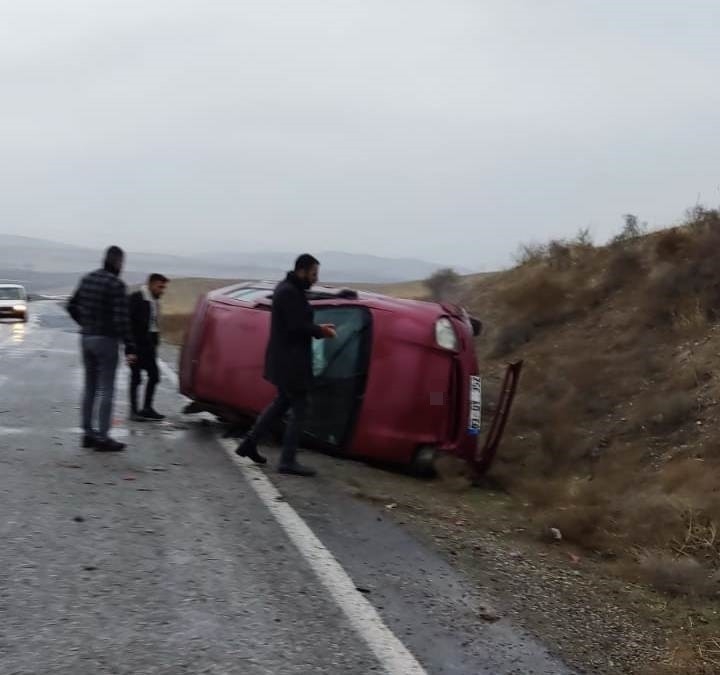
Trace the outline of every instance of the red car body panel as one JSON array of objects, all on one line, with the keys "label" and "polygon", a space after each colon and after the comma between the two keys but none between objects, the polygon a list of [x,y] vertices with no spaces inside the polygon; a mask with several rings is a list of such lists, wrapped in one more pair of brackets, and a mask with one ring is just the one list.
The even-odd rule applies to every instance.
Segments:
[{"label": "red car body panel", "polygon": [[[320,289],[311,301],[317,315],[327,309],[360,308],[369,321],[368,340],[369,351],[363,391],[359,393],[348,433],[338,450],[349,455],[398,463],[410,463],[420,447],[429,446],[469,459],[475,456],[478,431],[469,429],[470,407],[470,378],[479,374],[469,316],[461,308],[434,303],[397,299],[369,293],[342,293],[343,297],[332,297],[337,289]],[[273,399],[276,389],[263,379],[265,351],[269,334],[271,285],[249,283],[217,290],[200,299],[188,330],[181,357],[180,378],[182,394],[209,408],[229,409],[250,417],[256,417]],[[458,350],[451,350],[438,346],[435,335],[436,322],[443,317],[451,322],[457,336]],[[244,299],[229,296],[246,293],[243,289],[259,289]]]}]

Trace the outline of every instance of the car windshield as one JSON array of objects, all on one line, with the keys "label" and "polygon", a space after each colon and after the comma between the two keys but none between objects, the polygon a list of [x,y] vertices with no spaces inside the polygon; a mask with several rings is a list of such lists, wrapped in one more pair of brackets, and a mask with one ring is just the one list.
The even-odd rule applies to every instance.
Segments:
[{"label": "car windshield", "polygon": [[21,300],[23,297],[21,293],[21,289],[14,287],[0,287],[0,300]]}]

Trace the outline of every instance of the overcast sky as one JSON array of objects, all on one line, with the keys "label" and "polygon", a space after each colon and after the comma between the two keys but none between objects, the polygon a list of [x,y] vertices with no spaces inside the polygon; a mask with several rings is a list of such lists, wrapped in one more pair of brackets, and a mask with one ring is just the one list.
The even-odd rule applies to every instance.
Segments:
[{"label": "overcast sky", "polygon": [[623,212],[634,212],[653,226],[672,224],[699,199],[710,206],[720,204],[720,41],[720,2],[702,1],[523,0],[235,0],[0,0],[0,231],[101,246],[114,241],[130,249],[181,252],[221,249],[340,250],[420,257],[479,269],[506,264],[519,242],[569,235],[588,225],[600,241],[619,229]]}]

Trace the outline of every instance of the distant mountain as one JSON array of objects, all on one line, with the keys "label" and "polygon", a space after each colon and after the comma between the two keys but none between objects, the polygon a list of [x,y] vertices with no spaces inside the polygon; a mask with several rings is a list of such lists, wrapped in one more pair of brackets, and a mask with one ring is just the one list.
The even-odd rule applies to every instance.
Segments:
[{"label": "distant mountain", "polygon": [[[12,235],[0,234],[0,279],[12,279],[22,281],[30,288],[37,291],[66,290],[76,282],[78,275],[99,266],[101,251],[48,240]],[[158,253],[129,252],[125,277],[128,282],[135,283],[152,271],[161,271],[169,276],[184,277],[239,278],[272,280],[280,278],[292,264],[295,254],[280,252],[224,252],[203,253],[192,256],[181,256]],[[443,265],[415,259],[396,259],[369,255],[330,251],[318,255],[322,263],[321,274],[325,282],[346,282],[389,283],[426,278]]]},{"label": "distant mountain", "polygon": [[[386,283],[423,279],[446,265],[410,258],[395,258],[335,251],[327,251],[316,254],[321,263],[321,275],[323,280],[331,281]],[[288,252],[216,252],[200,254],[199,259],[211,260],[224,264],[233,263],[243,270],[254,267],[275,272],[274,276],[287,270],[291,266],[296,254]],[[456,268],[457,273],[469,273],[473,270]]]}]

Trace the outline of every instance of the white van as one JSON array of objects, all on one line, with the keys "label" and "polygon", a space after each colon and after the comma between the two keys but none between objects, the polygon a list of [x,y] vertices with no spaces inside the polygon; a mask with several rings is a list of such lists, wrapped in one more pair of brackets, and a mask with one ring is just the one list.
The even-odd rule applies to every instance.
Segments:
[{"label": "white van", "polygon": [[26,289],[23,286],[14,284],[0,284],[0,319],[5,317],[21,319],[25,323],[28,319],[28,305]]}]

